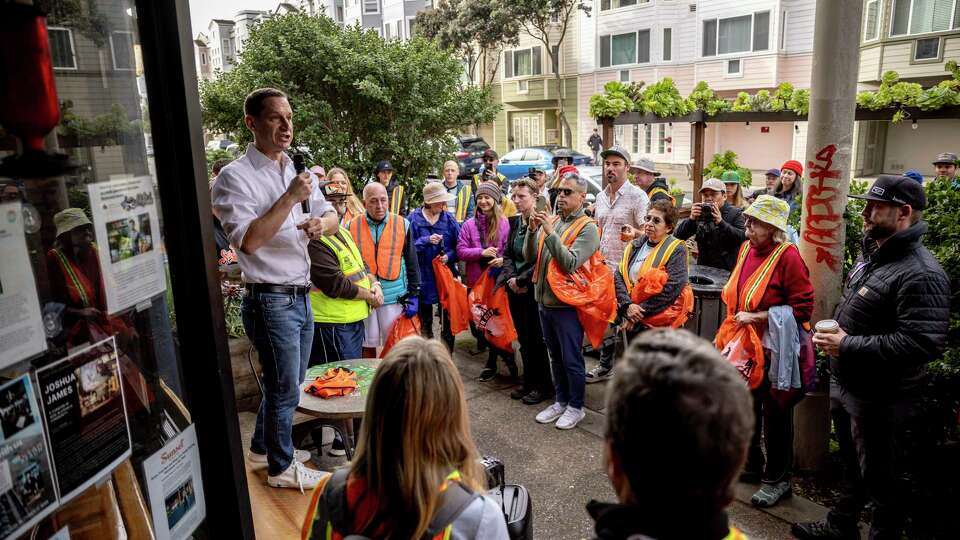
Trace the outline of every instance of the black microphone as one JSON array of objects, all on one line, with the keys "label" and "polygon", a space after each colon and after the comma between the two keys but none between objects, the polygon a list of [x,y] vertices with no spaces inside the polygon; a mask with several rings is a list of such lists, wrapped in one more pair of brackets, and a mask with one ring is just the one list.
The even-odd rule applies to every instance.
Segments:
[{"label": "black microphone", "polygon": [[[298,176],[306,170],[304,154],[294,154],[292,158],[296,173]],[[301,207],[303,214],[309,215],[311,212],[309,197],[301,202]]]}]

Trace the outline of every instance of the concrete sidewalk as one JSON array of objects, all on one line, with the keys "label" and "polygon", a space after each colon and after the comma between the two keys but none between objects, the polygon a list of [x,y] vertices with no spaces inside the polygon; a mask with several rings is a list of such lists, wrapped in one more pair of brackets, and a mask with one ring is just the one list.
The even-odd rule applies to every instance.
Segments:
[{"label": "concrete sidewalk", "polygon": [[[588,539],[592,533],[592,523],[584,508],[590,499],[613,501],[615,497],[602,465],[603,404],[605,384],[600,383],[587,386],[587,416],[574,430],[562,431],[551,425],[536,424],[534,417],[546,404],[529,406],[508,398],[515,385],[506,377],[506,369],[501,365],[501,375],[491,382],[481,384],[477,379],[486,358],[486,353],[473,356],[474,341],[467,333],[458,337],[454,358],[463,378],[468,400],[473,433],[482,454],[498,457],[504,462],[507,481],[527,486],[533,502],[535,539]],[[774,539],[791,538],[790,522],[819,519],[827,513],[824,507],[797,496],[767,511],[750,507],[749,500],[756,486],[736,485],[736,501],[727,509],[732,522],[752,539]],[[588,358],[588,370],[596,360]]]}]

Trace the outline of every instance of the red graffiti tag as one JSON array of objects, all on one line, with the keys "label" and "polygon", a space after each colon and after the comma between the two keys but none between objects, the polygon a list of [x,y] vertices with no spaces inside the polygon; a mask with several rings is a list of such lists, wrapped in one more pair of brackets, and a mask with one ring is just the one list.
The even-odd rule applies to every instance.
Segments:
[{"label": "red graffiti tag", "polygon": [[804,197],[805,217],[803,232],[803,239],[816,247],[816,263],[824,263],[833,271],[838,271],[839,260],[831,253],[831,249],[838,245],[841,228],[843,224],[842,215],[834,211],[834,206],[838,193],[835,187],[823,184],[825,179],[840,179],[841,171],[833,168],[832,159],[837,149],[836,145],[831,144],[817,151],[816,162],[808,161],[809,176],[811,181]]}]

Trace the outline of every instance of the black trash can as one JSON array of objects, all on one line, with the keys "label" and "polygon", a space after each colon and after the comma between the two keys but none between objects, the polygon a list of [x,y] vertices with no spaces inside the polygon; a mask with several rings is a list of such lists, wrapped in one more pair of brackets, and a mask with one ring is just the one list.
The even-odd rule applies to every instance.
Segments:
[{"label": "black trash can", "polygon": [[694,293],[694,304],[693,313],[684,326],[699,336],[712,342],[716,335],[717,330],[724,319],[726,314],[726,307],[721,297],[721,293],[730,276],[730,272],[725,270],[712,267],[697,265],[690,265],[689,270],[689,280]]}]

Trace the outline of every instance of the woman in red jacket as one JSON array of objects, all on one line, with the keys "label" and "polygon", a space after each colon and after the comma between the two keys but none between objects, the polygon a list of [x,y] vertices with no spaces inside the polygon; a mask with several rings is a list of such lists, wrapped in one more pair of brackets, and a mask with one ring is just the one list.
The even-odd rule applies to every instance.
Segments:
[{"label": "woman in red jacket", "polygon": [[[769,195],[761,195],[745,212],[747,241],[741,248],[736,265],[723,291],[728,317],[718,331],[716,345],[720,350],[725,351],[747,380],[753,393],[756,427],[741,482],[763,482],[750,501],[756,506],[769,507],[792,494],[791,476],[793,440],[793,408],[803,395],[802,389],[783,392],[772,388],[771,376],[777,377],[778,373],[769,373],[771,350],[761,340],[769,324],[775,324],[771,317],[774,307],[781,317],[776,326],[783,327],[782,314],[793,317],[786,324],[796,324],[798,343],[809,338],[803,327],[808,325],[814,306],[814,293],[807,268],[796,246],[786,241],[787,221],[790,210],[788,203]],[[793,350],[778,350],[779,361],[800,363],[800,344]],[[761,432],[766,450],[766,457],[761,447]]]}]

